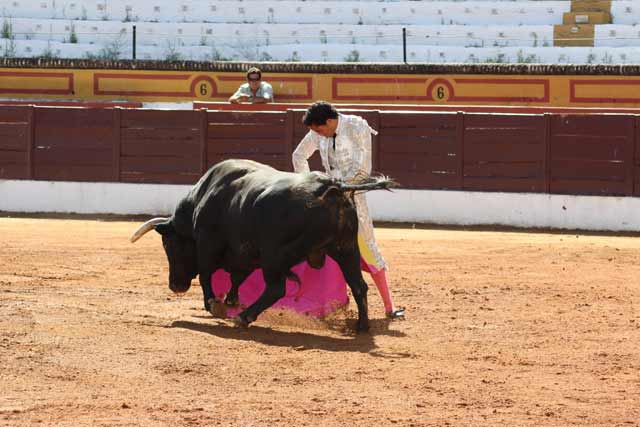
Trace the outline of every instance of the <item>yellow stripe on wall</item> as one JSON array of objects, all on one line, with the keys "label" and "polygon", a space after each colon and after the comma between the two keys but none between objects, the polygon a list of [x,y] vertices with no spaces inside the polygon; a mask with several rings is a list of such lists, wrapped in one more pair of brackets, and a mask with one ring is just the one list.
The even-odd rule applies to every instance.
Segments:
[{"label": "yellow stripe on wall", "polygon": [[[388,104],[534,106],[567,107],[640,107],[639,76],[506,75],[416,74],[331,74],[293,73],[264,73],[264,79],[273,84],[276,100],[280,102],[308,103],[321,99],[340,104]],[[245,80],[244,73],[183,71],[114,70],[34,69],[7,68],[0,70],[0,97],[15,99],[49,99],[54,100],[170,102],[201,101],[225,101]]]}]

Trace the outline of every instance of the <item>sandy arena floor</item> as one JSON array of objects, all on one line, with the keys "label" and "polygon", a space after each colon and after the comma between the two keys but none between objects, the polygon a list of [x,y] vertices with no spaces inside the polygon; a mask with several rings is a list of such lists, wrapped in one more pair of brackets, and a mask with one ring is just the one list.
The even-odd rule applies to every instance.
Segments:
[{"label": "sandy arena floor", "polygon": [[640,237],[430,229],[377,228],[380,245],[392,267],[392,291],[398,304],[407,306],[407,321],[387,322],[373,285],[370,300],[372,333],[355,336],[347,327],[355,317],[355,306],[326,322],[280,313],[267,313],[247,330],[240,330],[202,311],[201,291],[197,285],[182,299],[172,295],[167,286],[167,264],[158,234],[152,232],[134,245],[127,241],[139,222],[1,217],[0,226],[0,425],[21,426],[566,426],[640,426]]}]

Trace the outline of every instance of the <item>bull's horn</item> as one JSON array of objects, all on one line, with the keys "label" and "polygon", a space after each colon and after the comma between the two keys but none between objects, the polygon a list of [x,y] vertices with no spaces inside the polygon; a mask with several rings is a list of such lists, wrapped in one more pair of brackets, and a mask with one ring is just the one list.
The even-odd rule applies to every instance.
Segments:
[{"label": "bull's horn", "polygon": [[137,231],[131,236],[130,241],[133,243],[143,236],[145,234],[151,230],[155,228],[155,226],[161,223],[167,222],[170,219],[168,218],[157,217],[159,218],[154,218],[148,221],[141,225]]}]

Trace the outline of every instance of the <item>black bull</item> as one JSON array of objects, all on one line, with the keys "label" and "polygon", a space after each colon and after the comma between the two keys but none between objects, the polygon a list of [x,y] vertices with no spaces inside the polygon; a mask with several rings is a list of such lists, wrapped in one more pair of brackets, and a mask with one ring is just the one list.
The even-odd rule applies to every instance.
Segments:
[{"label": "black bull", "polygon": [[357,241],[358,221],[353,197],[354,192],[393,188],[394,182],[384,177],[366,177],[351,185],[316,172],[301,174],[282,172],[251,160],[227,160],[214,165],[178,204],[172,217],[152,219],[141,226],[131,238],[133,242],[152,229],[160,233],[169,263],[169,288],[176,293],[186,292],[197,274],[203,291],[206,310],[211,310],[213,303],[218,304],[211,289],[211,274],[220,267],[230,273],[232,286],[225,300],[225,304],[234,305],[238,303],[238,287],[257,267],[262,269],[266,286],[264,292],[257,301],[239,314],[235,322],[245,326],[256,320],[259,314],[285,295],[287,276],[299,280],[291,270],[294,265],[306,260],[312,267],[319,268],[324,264],[325,254],[331,256],[338,264],[351,290],[358,309],[358,330],[368,330],[367,286],[360,271],[360,254]]}]

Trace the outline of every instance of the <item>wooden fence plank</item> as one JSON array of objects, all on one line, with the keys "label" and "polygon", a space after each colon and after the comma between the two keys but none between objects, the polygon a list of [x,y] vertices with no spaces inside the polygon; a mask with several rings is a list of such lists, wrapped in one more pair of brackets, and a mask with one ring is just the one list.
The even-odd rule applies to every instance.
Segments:
[{"label": "wooden fence plank", "polygon": [[593,136],[597,135],[606,137],[614,135],[626,135],[624,129],[628,124],[631,116],[625,115],[599,114],[588,114],[584,115],[572,114],[553,114],[551,122],[551,133],[558,136],[567,135],[589,135]]},{"label": "wooden fence plank", "polygon": [[632,158],[635,147],[634,132],[636,119],[632,116],[624,115],[590,115],[586,116],[565,115],[551,117],[551,128],[549,158],[550,176],[550,193],[570,193],[573,185],[576,194],[623,195],[632,195],[634,184]]},{"label": "wooden fence plank", "polygon": [[35,107],[35,118],[38,129],[51,129],[68,128],[74,130],[78,130],[96,128],[110,128],[113,119],[111,109],[91,108],[47,107]]},{"label": "wooden fence plank", "polygon": [[273,154],[280,154],[284,156],[287,150],[285,143],[282,139],[273,139],[257,140],[249,139],[240,141],[236,140],[227,140],[221,139],[211,145],[211,148],[207,152],[220,153],[227,153],[236,155],[244,153],[248,153],[261,152]]},{"label": "wooden fence plank", "polygon": [[144,183],[167,184],[180,184],[189,185],[197,182],[201,175],[200,173],[185,173],[179,174],[144,172],[146,173],[123,171],[121,173],[121,181],[129,183]]},{"label": "wooden fence plank", "polygon": [[171,111],[163,110],[124,109],[122,113],[122,128],[137,128],[141,129],[145,128],[158,129],[187,129],[198,130],[200,125],[199,119],[197,111],[189,110],[175,110]]},{"label": "wooden fence plank", "polygon": [[634,183],[633,196],[640,196],[640,116],[635,116],[634,129],[634,168]]},{"label": "wooden fence plank", "polygon": [[380,131],[384,130],[385,134],[395,134],[396,130],[406,130],[411,133],[418,131],[428,131],[432,133],[444,133],[448,134],[456,131],[457,127],[457,122],[456,113],[401,112],[387,111],[380,112]]},{"label": "wooden fence plank", "polygon": [[194,156],[200,153],[200,142],[195,140],[186,142],[182,141],[168,140],[151,141],[147,140],[122,139],[121,155],[128,157],[139,157],[172,156],[178,158],[185,156]]},{"label": "wooden fence plank", "polygon": [[203,175],[207,170],[207,157],[208,135],[208,126],[207,117],[208,117],[206,109],[201,109],[199,115],[199,119],[200,123],[198,139],[199,144],[200,160],[200,174]]},{"label": "wooden fence plank", "polygon": [[545,191],[545,160],[546,154],[545,135],[546,129],[543,116],[521,115],[464,114],[464,175],[463,189],[478,190],[484,185],[490,190],[540,192]]},{"label": "wooden fence plank", "polygon": [[31,179],[27,174],[26,165],[26,158],[24,163],[5,163],[0,160],[0,179]]},{"label": "wooden fence plank", "polygon": [[572,135],[564,137],[555,137],[551,154],[554,159],[597,160],[608,160],[613,161],[626,159],[628,155],[633,153],[633,144],[628,144],[630,136],[621,136],[601,137]]},{"label": "wooden fence plank", "polygon": [[200,135],[200,129],[186,128],[121,128],[122,139],[156,141],[161,139],[165,140],[180,141],[199,141]]},{"label": "wooden fence plank", "polygon": [[[283,155],[273,155],[261,153],[253,153],[255,154],[248,155],[242,158],[256,161],[262,163],[269,165],[279,170],[286,171],[289,166],[291,162],[286,160]],[[209,152],[209,158],[208,156],[209,166],[210,166],[221,161],[226,160],[234,157]]]},{"label": "wooden fence plank", "polygon": [[209,124],[208,129],[209,138],[228,139],[238,139],[251,138],[255,139],[266,138],[280,138],[284,143],[285,131],[284,123],[277,125],[265,125],[259,124],[250,125],[246,124],[242,125],[236,124]]},{"label": "wooden fence plank", "polygon": [[543,157],[541,144],[516,144],[506,145],[502,143],[484,143],[480,144],[467,144],[465,147],[465,163],[488,161],[495,162],[509,162],[507,161],[517,162],[530,160],[542,164]]},{"label": "wooden fence plank", "polygon": [[553,183],[553,193],[558,194],[587,195],[614,196],[625,196],[627,191],[627,186],[624,181],[618,181],[590,179],[572,180],[574,179],[554,179]]},{"label": "wooden fence plank", "polygon": [[465,177],[474,178],[482,177],[487,178],[497,178],[505,181],[509,178],[520,180],[524,178],[535,180],[538,178],[541,172],[541,165],[537,162],[523,162],[519,163],[509,162],[497,162],[475,163],[465,164]]},{"label": "wooden fence plank", "polygon": [[386,171],[397,170],[420,171],[429,172],[435,170],[441,170],[445,169],[454,173],[458,170],[458,159],[455,157],[443,156],[431,157],[413,156],[403,153],[387,153],[381,160],[381,167]]},{"label": "wooden fence plank", "polygon": [[551,160],[551,165],[553,172],[553,179],[572,179],[577,182],[582,179],[589,180],[596,179],[604,181],[610,180],[615,181],[620,181],[625,179],[626,171],[626,167],[623,161],[613,162],[605,160],[594,160],[577,162],[570,160],[558,159],[560,160]]},{"label": "wooden fence plank", "polygon": [[76,147],[71,150],[66,147],[50,147],[42,148],[36,147],[34,161],[36,166],[47,165],[67,166],[74,165],[97,166],[112,166],[112,148],[99,150],[82,148]]},{"label": "wooden fence plank", "polygon": [[381,152],[404,152],[402,151],[413,152],[435,153],[448,152],[457,153],[458,144],[456,140],[456,134],[449,137],[408,136],[395,136],[381,135],[379,138]]},{"label": "wooden fence plank", "polygon": [[38,164],[34,169],[34,178],[38,180],[80,181],[91,182],[111,182],[112,178],[113,170],[111,165],[102,166],[90,165],[67,164],[62,167],[58,164]]},{"label": "wooden fence plank", "polygon": [[244,111],[208,111],[208,115],[207,119],[209,124],[245,124],[249,126],[258,124],[263,125],[284,125],[286,118],[286,111],[268,112]]},{"label": "wooden fence plank", "polygon": [[182,157],[178,159],[174,157],[123,157],[121,160],[121,171],[129,173],[134,172],[159,174],[163,173],[168,174],[176,174],[185,173],[200,175],[200,157],[196,155],[191,157]]},{"label": "wooden fence plank", "polygon": [[539,180],[534,180],[526,178],[517,178],[511,177],[508,179],[502,180],[493,178],[471,177],[465,177],[464,184],[464,190],[471,191],[490,191],[513,192],[530,192],[537,193],[542,191],[541,185]]},{"label": "wooden fence plank", "polygon": [[0,127],[6,123],[19,123],[26,124],[29,122],[30,112],[33,106],[14,106],[0,105]]},{"label": "wooden fence plank", "polygon": [[113,146],[112,153],[112,157],[113,177],[114,181],[119,182],[120,180],[120,176],[121,146],[121,109],[118,107],[113,109],[112,128],[112,140]]}]

